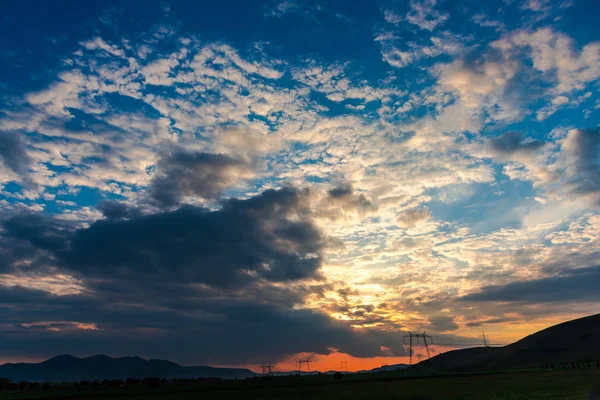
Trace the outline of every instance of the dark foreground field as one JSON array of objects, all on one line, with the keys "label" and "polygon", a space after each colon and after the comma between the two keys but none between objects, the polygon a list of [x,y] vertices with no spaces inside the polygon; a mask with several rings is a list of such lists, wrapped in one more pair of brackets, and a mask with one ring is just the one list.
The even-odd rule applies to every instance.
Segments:
[{"label": "dark foreground field", "polygon": [[600,388],[600,368],[591,368],[578,370],[556,371],[517,372],[492,374],[411,378],[400,375],[381,374],[380,380],[373,376],[375,380],[353,375],[346,376],[340,381],[335,381],[332,376],[294,377],[256,379],[248,381],[225,382],[209,387],[205,384],[170,384],[154,389],[139,387],[131,387],[100,389],[81,389],[77,392],[69,386],[53,388],[45,392],[37,391],[26,393],[3,394],[0,398],[13,399],[38,398],[91,399],[138,399],[142,400],[167,399],[342,399],[454,399],[458,400],[479,399],[550,399],[554,400],[567,399],[595,399],[593,393]]}]

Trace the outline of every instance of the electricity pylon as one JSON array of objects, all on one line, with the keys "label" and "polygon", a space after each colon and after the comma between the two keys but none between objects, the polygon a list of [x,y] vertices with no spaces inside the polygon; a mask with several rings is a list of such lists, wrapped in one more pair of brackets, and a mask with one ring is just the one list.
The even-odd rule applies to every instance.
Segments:
[{"label": "electricity pylon", "polygon": [[403,343],[406,344],[408,338],[409,350],[409,355],[410,365],[412,365],[413,347],[413,339],[416,339],[416,344],[420,346],[420,339],[423,339],[423,343],[426,349],[428,357],[429,359],[431,356],[430,351],[428,346],[433,343],[433,338],[425,333],[421,334],[414,334],[408,331],[408,335],[403,336]]},{"label": "electricity pylon", "polygon": [[264,375],[266,374],[271,375],[272,373],[272,369],[274,366],[270,364],[266,364],[268,365],[261,365],[262,370],[262,374]]},{"label": "electricity pylon", "polygon": [[307,370],[310,374],[311,371],[310,364],[312,361],[307,359],[303,360],[299,360],[297,361],[298,367],[298,371],[301,372],[302,372],[302,365],[305,364],[306,364],[307,368]]},{"label": "electricity pylon", "polygon": [[343,372],[345,371],[346,372],[348,371],[347,364],[347,362],[345,361],[340,361],[340,371]]}]

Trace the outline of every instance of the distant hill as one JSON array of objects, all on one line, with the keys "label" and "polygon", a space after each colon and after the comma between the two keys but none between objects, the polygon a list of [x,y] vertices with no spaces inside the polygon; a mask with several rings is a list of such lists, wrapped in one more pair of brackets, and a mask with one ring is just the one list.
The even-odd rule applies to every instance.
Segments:
[{"label": "distant hill", "polygon": [[401,369],[405,369],[409,367],[411,365],[407,364],[393,364],[389,365],[384,365],[380,367],[374,368],[370,370],[357,371],[360,373],[369,373],[378,372],[389,371],[393,371]]},{"label": "distant hill", "polygon": [[186,367],[169,361],[156,359],[147,360],[137,357],[130,357],[114,358],[103,355],[99,355],[85,358],[79,358],[68,355],[60,355],[39,363],[8,363],[0,366],[0,377],[5,377],[15,382],[24,381],[50,382],[55,381],[76,381],[102,379],[117,379],[150,377],[169,378],[218,378],[229,379],[250,377],[255,375],[251,370],[236,368],[218,368],[206,366],[200,366]]},{"label": "distant hill", "polygon": [[421,362],[418,366],[452,370],[503,369],[566,363],[591,360],[600,360],[600,314],[586,317],[562,323],[545,329],[504,347],[481,347],[450,351]]}]

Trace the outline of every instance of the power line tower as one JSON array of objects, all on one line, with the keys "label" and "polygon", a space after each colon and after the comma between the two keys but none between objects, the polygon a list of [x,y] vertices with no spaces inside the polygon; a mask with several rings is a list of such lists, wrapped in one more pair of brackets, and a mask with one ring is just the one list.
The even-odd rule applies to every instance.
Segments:
[{"label": "power line tower", "polygon": [[311,370],[311,369],[310,365],[312,361],[308,359],[304,360],[305,364],[306,362],[307,369],[310,374]]},{"label": "power line tower", "polygon": [[268,365],[261,365],[262,370],[262,374],[265,375],[271,375],[272,373],[272,369],[274,366],[270,364],[266,364]]},{"label": "power line tower", "polygon": [[309,372],[310,374],[311,370],[310,365],[312,361],[307,359],[303,359],[305,360],[299,360],[297,361],[298,367],[298,371],[301,372],[302,372],[302,365],[305,364],[307,368],[307,372]]},{"label": "power line tower", "polygon": [[482,330],[483,343],[484,347],[489,347],[489,344],[486,337],[484,332]]},{"label": "power line tower", "polygon": [[347,372],[348,370],[347,366],[347,362],[345,361],[340,361],[340,371],[343,372]]},{"label": "power line tower", "polygon": [[413,347],[415,344],[420,346],[420,340],[423,339],[423,344],[426,349],[428,358],[432,357],[431,356],[429,346],[429,344],[433,344],[433,338],[425,333],[419,334],[414,334],[408,331],[408,335],[403,336],[403,343],[409,345],[409,353],[410,365],[412,365]]},{"label": "power line tower", "polygon": [[426,349],[428,358],[431,358],[430,350],[428,346],[433,343],[433,338],[424,332],[422,335],[423,339]]}]

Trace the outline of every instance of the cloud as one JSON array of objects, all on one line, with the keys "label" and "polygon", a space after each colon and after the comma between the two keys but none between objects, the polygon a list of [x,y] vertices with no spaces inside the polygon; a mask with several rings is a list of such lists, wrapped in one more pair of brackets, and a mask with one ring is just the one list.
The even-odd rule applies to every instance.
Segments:
[{"label": "cloud", "polygon": [[402,68],[419,62],[424,59],[437,57],[446,54],[457,54],[463,49],[463,39],[459,36],[454,35],[447,32],[437,36],[428,37],[428,42],[424,43],[408,42],[406,47],[401,50],[390,42],[395,41],[396,37],[385,37],[379,36],[374,40],[382,42],[382,52],[383,60],[393,66],[398,68]]},{"label": "cloud", "polygon": [[20,134],[12,132],[4,132],[0,131],[0,162],[20,178],[20,180],[28,186],[34,185],[29,170],[33,163],[32,159],[27,152],[26,146]]},{"label": "cloud", "polygon": [[142,216],[141,215],[141,211],[138,209],[117,201],[103,200],[96,205],[96,208],[108,219],[128,219]]},{"label": "cloud", "polygon": [[458,94],[462,102],[470,108],[485,110],[491,119],[513,121],[522,118],[529,113],[528,107],[540,99],[551,99],[551,108],[539,111],[538,116],[543,119],[563,106],[570,104],[566,95],[576,90],[581,90],[600,76],[600,43],[593,42],[583,46],[579,52],[573,39],[566,35],[548,28],[533,31],[518,30],[506,35],[482,48],[473,48],[462,56],[448,64],[439,64],[432,69],[442,86]]},{"label": "cloud", "polygon": [[440,11],[435,8],[437,4],[437,0],[411,0],[410,3],[411,10],[407,13],[406,18],[407,22],[416,25],[422,29],[432,31],[436,29],[436,27],[444,23],[449,19],[449,14],[445,12]]},{"label": "cloud", "polygon": [[516,318],[510,318],[503,317],[499,318],[492,318],[480,321],[470,322],[465,324],[465,326],[470,327],[477,327],[484,326],[490,324],[498,324],[514,322]]},{"label": "cloud", "polygon": [[[83,287],[80,291],[56,294],[40,289],[0,285],[0,300],[4,305],[0,315],[12,328],[4,330],[6,343],[10,342],[11,354],[17,356],[33,349],[41,356],[63,351],[76,354],[133,352],[144,356],[168,358],[183,362],[224,363],[258,363],[266,356],[275,361],[300,352],[328,354],[331,347],[358,357],[382,356],[381,347],[400,348],[401,341],[396,333],[367,328],[357,331],[346,324],[318,311],[296,307],[304,304],[308,296],[323,296],[323,291],[332,289],[321,274],[323,235],[311,221],[307,192],[285,187],[279,190],[268,190],[251,198],[225,200],[216,211],[187,205],[177,210],[144,215],[113,202],[104,202],[99,206],[107,217],[83,228],[42,215],[15,215],[4,220],[0,234],[0,243],[16,249],[20,245],[29,249],[20,254],[22,260],[29,259],[31,272],[39,275],[43,271],[64,276],[77,276]],[[347,198],[351,192],[333,190],[333,198]],[[32,260],[33,250],[47,254],[44,260]],[[169,343],[179,343],[175,349]]]},{"label": "cloud", "polygon": [[543,28],[535,31],[517,31],[494,43],[493,46],[508,54],[514,54],[524,48],[528,48],[533,62],[533,68],[544,73],[549,77],[555,78],[556,83],[553,88],[552,94],[570,93],[574,90],[582,89],[586,84],[600,78],[600,42],[592,42],[582,47],[580,51],[572,38],[565,34],[556,32],[549,28]]},{"label": "cloud", "polygon": [[522,110],[516,108],[515,102],[521,99],[518,86],[512,84],[517,78],[521,72],[522,66],[518,59],[508,58],[501,53],[492,49],[488,52],[478,53],[460,57],[448,64],[440,64],[434,67],[434,71],[437,75],[439,84],[457,94],[464,105],[472,109],[479,109],[490,110],[490,116],[494,118],[514,118],[522,113]]},{"label": "cloud", "polygon": [[[258,364],[266,358],[276,362],[301,352],[329,354],[331,347],[360,358],[383,355],[379,346],[401,349],[401,340],[396,332],[381,332],[368,328],[357,331],[317,311],[291,308],[273,304],[264,304],[258,291],[256,298],[233,298],[222,292],[209,297],[192,291],[188,287],[176,287],[170,292],[148,289],[144,291],[132,290],[98,292],[94,295],[51,296],[46,293],[28,289],[0,287],[0,298],[5,306],[1,313],[3,320],[12,327],[3,329],[3,341],[8,344],[6,355],[18,357],[33,352],[42,358],[64,353],[80,355],[91,355],[100,353],[135,354],[150,358],[164,358],[190,364]],[[406,354],[402,349],[397,354]]]},{"label": "cloud", "polygon": [[600,128],[592,128],[590,129],[574,129],[570,131],[562,144],[562,149],[565,154],[567,161],[567,185],[574,193],[581,194],[591,194],[600,192]]},{"label": "cloud", "polygon": [[385,10],[384,13],[384,18],[387,23],[393,24],[397,24],[403,21],[403,17],[399,15],[394,12],[395,11],[389,10]]},{"label": "cloud", "polygon": [[301,12],[305,9],[301,5],[294,1],[288,0],[283,1],[279,2],[272,8],[268,10],[265,14],[267,16],[281,18],[283,15],[295,12]]},{"label": "cloud", "polygon": [[455,323],[453,317],[445,316],[440,316],[436,317],[431,317],[429,320],[431,329],[436,332],[441,332],[454,331],[459,329],[459,325]]},{"label": "cloud", "polygon": [[259,280],[282,282],[318,277],[322,259],[322,235],[306,217],[298,221],[291,218],[303,213],[303,194],[293,189],[268,190],[248,200],[232,199],[224,202],[221,209],[213,211],[198,207],[186,206],[174,211],[134,217],[127,220],[110,219],[97,221],[86,228],[67,232],[51,219],[33,215],[12,217],[3,223],[7,236],[25,241],[42,250],[46,250],[61,261],[62,265],[76,273],[101,277],[111,274],[126,281],[135,276],[137,281],[173,281],[198,282],[213,286],[242,285]]},{"label": "cloud", "polygon": [[560,181],[560,174],[555,167],[551,166],[548,157],[554,146],[549,142],[537,139],[527,138],[520,132],[512,131],[508,131],[499,136],[486,139],[486,145],[487,149],[485,151],[486,157],[491,157],[497,162],[505,163],[503,169],[503,173],[512,179],[528,180],[537,185],[544,183],[552,183]]},{"label": "cloud", "polygon": [[253,174],[251,166],[244,161],[221,154],[216,154],[197,152],[191,152],[181,149],[175,149],[161,158],[157,164],[157,171],[148,188],[149,195],[161,206],[171,206],[179,203],[185,196],[196,196],[205,200],[213,200],[217,198],[226,190],[242,180],[250,178]]},{"label": "cloud", "polygon": [[356,217],[361,219],[372,213],[377,211],[378,207],[374,204],[362,193],[356,193],[350,184],[343,184],[329,190],[326,195],[315,207],[315,217],[322,218],[332,221],[340,219],[350,219]]},{"label": "cloud", "polygon": [[488,145],[493,152],[497,154],[504,154],[525,153],[525,154],[534,152],[546,145],[546,142],[539,140],[525,140],[523,133],[513,131],[509,131],[495,138],[490,138],[488,141]]},{"label": "cloud", "polygon": [[378,100],[382,101],[387,100],[392,96],[397,96],[403,92],[385,86],[377,88],[369,85],[363,80],[358,79],[348,72],[349,64],[335,64],[323,65],[311,59],[304,68],[297,68],[293,69],[292,74],[295,80],[306,85],[315,91],[320,92],[325,94],[329,100],[336,102],[341,102],[350,99],[360,100],[367,102]]},{"label": "cloud", "polygon": [[460,297],[458,301],[469,302],[510,302],[531,304],[580,301],[598,301],[600,297],[597,288],[600,277],[600,267],[590,267],[564,270],[559,275],[544,278],[513,282],[502,285],[483,286],[480,291]]},{"label": "cloud", "polygon": [[409,228],[414,226],[420,222],[425,221],[431,218],[431,214],[430,210],[426,207],[422,207],[420,208],[415,208],[404,211],[401,214],[397,219],[398,225],[404,228]]}]

